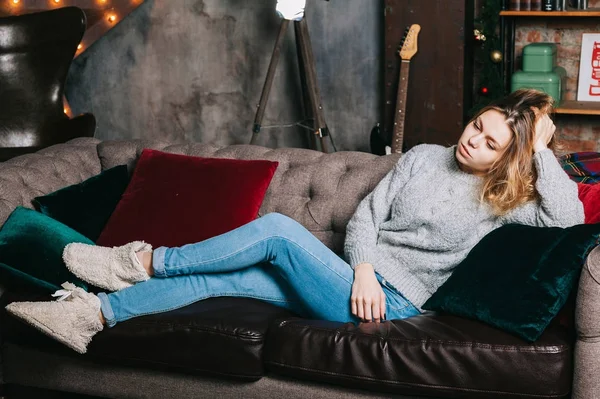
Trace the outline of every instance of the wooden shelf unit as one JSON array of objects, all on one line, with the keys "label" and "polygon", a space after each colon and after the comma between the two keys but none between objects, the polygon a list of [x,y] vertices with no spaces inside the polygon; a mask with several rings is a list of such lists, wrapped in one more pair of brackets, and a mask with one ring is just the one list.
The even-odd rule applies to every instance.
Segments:
[{"label": "wooden shelf unit", "polygon": [[501,11],[499,16],[512,17],[600,17],[600,10],[596,9],[591,10],[563,11]]},{"label": "wooden shelf unit", "polygon": [[[596,18],[600,17],[600,8],[594,8],[586,10],[579,10],[570,8],[565,11],[512,11],[504,10],[499,13],[502,20],[502,30],[503,48],[507,49],[509,55],[509,59],[505,58],[504,67],[504,72],[505,76],[510,76],[514,67],[515,20],[519,18],[535,17],[564,18]],[[600,115],[600,102],[568,100],[562,100],[554,110],[555,114],[586,115]],[[507,78],[506,83],[507,90],[510,91],[509,86],[510,78]]]},{"label": "wooden shelf unit", "polygon": [[557,114],[587,115],[600,115],[600,102],[583,101],[569,100],[565,100],[560,102],[560,104],[553,110]]}]

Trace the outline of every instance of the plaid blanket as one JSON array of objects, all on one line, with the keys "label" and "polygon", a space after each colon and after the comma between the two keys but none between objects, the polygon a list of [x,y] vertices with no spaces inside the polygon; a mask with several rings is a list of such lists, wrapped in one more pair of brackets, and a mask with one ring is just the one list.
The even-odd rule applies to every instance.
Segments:
[{"label": "plaid blanket", "polygon": [[558,159],[562,167],[572,180],[581,183],[592,184],[600,182],[600,152],[577,152],[575,153],[566,154]]},{"label": "plaid blanket", "polygon": [[591,223],[600,223],[600,184],[594,184],[600,182],[600,153],[596,152],[579,152],[572,153],[559,157],[559,162],[565,171],[573,181],[577,182],[579,198],[583,204],[586,224]]}]

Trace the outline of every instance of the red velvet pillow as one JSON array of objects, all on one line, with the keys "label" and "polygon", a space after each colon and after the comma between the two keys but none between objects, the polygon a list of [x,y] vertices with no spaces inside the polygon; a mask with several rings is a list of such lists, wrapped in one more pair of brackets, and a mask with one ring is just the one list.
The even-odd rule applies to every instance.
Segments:
[{"label": "red velvet pillow", "polygon": [[586,224],[591,224],[600,222],[600,184],[589,184],[577,183],[578,185],[579,198],[582,203],[584,207],[585,221]]},{"label": "red velvet pillow", "polygon": [[246,160],[207,158],[180,155],[145,149],[140,156],[131,181],[97,241],[98,246],[119,246],[135,240],[143,240],[155,246],[179,246],[200,241],[232,230],[255,219],[278,163],[264,160]]}]

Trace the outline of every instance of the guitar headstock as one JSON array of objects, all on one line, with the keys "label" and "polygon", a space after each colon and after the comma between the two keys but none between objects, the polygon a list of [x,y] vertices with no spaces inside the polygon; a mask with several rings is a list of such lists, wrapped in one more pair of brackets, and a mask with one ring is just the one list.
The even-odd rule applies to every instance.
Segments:
[{"label": "guitar headstock", "polygon": [[417,53],[418,47],[417,43],[418,35],[421,29],[420,25],[414,24],[409,27],[406,30],[401,43],[399,53],[401,60],[409,60]]}]

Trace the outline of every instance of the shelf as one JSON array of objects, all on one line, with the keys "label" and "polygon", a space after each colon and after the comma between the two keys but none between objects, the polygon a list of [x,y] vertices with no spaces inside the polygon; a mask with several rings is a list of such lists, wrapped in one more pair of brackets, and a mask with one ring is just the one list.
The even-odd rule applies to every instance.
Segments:
[{"label": "shelf", "polygon": [[[501,17],[582,17],[600,17],[600,8],[593,8],[586,10],[579,10],[570,8],[565,11],[509,11],[507,10],[499,12]],[[554,109],[554,114],[581,115],[596,115],[600,116],[600,101],[596,102],[592,101],[584,101],[566,100],[559,103]],[[513,35],[510,39],[509,46],[514,46],[514,25],[512,25],[513,31]],[[514,22],[512,19],[510,23]]]},{"label": "shelf", "polygon": [[600,17],[600,10],[596,9],[591,10],[564,11],[501,11],[499,16],[530,17]]},{"label": "shelf", "polygon": [[553,109],[556,114],[563,114],[586,115],[600,115],[600,102],[580,101],[562,101],[557,108]]}]

